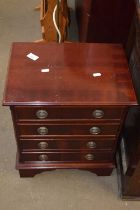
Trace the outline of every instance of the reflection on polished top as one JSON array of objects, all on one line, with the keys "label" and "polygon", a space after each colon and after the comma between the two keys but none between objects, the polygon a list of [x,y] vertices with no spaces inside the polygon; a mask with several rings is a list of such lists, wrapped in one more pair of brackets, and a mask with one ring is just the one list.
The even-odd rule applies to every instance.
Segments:
[{"label": "reflection on polished top", "polygon": [[[95,105],[99,104],[108,105],[124,105],[128,104],[130,105],[137,104],[136,98],[132,83],[131,76],[129,72],[127,61],[121,45],[113,44],[98,44],[76,43],[58,44],[54,43],[50,44],[36,43],[13,43],[7,81],[4,98],[4,105],[56,105]],[[33,60],[27,57],[30,52],[39,57],[37,60]]]}]

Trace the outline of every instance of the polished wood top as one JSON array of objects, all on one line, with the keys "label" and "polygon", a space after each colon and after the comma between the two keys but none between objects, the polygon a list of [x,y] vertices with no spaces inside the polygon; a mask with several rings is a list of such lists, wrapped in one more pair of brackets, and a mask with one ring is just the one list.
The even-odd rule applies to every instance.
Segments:
[{"label": "polished wood top", "polygon": [[[136,105],[137,102],[130,75],[126,58],[123,50],[121,46],[116,44],[100,44],[76,43],[58,44],[54,43],[50,44],[38,43],[13,43],[10,62],[9,65],[9,69],[5,91],[3,104],[6,105],[77,105]],[[30,52],[40,57],[38,60],[34,61],[26,57]],[[94,73],[100,73],[102,76],[95,77]],[[41,69],[49,69],[49,72],[42,72]]]}]

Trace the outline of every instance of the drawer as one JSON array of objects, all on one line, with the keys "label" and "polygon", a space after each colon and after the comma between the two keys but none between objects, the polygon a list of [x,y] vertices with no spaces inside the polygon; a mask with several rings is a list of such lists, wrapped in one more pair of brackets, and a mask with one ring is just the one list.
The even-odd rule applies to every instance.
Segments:
[{"label": "drawer", "polygon": [[48,136],[53,135],[51,136],[60,135],[89,135],[93,136],[102,135],[116,135],[119,128],[119,124],[113,123],[109,124],[109,123],[104,124],[98,123],[97,123],[95,124],[54,124],[18,124],[18,132],[20,136],[20,137],[25,136],[38,136],[42,137],[44,136]]},{"label": "drawer", "polygon": [[76,152],[43,152],[45,153],[39,152],[23,152],[20,159],[22,162],[27,161],[38,161],[42,162],[63,161],[63,162],[74,161],[86,162],[101,161],[103,162],[108,161],[112,161],[114,157],[113,153],[109,152],[95,152],[89,153],[85,151],[83,152],[78,153]]},{"label": "drawer", "polygon": [[95,139],[84,140],[78,139],[71,140],[61,139],[54,140],[48,139],[41,139],[43,140],[36,139],[32,140],[28,139],[21,139],[19,143],[22,150],[66,150],[81,149],[85,150],[92,149],[92,150],[105,149],[111,150],[114,148],[115,144],[116,141],[113,139],[103,139],[105,140],[99,139],[101,140]]},{"label": "drawer", "polygon": [[84,107],[74,107],[66,106],[68,107],[56,106],[47,106],[49,107],[43,106],[18,106],[16,107],[15,108],[15,115],[17,120],[39,120],[53,120],[72,119],[99,119],[120,119],[122,115],[124,108],[125,107],[119,106],[108,106]]}]

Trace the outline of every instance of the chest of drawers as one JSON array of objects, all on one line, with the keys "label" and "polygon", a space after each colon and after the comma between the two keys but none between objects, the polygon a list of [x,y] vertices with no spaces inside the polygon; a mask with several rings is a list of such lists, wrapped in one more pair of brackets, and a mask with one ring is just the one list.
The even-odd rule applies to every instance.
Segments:
[{"label": "chest of drawers", "polygon": [[[100,175],[110,175],[115,165],[114,160],[118,140],[125,117],[129,107],[137,105],[137,102],[126,60],[122,47],[120,45],[106,44],[47,44],[25,43],[13,43],[4,97],[3,104],[10,107],[14,126],[17,143],[17,156],[16,167],[19,171],[21,177],[33,176],[37,173],[48,170],[57,169],[79,169],[88,170]],[[34,61],[26,56],[31,52],[38,56],[38,60]]]}]

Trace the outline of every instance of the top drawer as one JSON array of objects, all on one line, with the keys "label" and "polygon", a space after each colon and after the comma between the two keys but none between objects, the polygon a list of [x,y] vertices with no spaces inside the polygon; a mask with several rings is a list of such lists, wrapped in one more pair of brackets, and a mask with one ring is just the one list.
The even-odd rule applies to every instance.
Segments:
[{"label": "top drawer", "polygon": [[122,114],[124,110],[124,107],[120,106],[105,106],[87,107],[80,107],[62,106],[16,106],[15,109],[16,120],[53,120],[72,119],[97,119],[120,119]]}]

